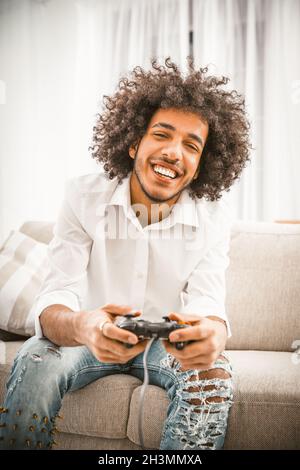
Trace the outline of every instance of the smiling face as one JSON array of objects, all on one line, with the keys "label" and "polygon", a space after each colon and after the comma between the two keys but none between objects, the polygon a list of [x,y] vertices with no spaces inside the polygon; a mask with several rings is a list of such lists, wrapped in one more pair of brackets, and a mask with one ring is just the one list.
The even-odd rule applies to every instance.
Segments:
[{"label": "smiling face", "polygon": [[133,203],[151,204],[151,202],[158,203],[166,202],[170,205],[174,204],[179,197],[181,192],[198,176],[198,170],[200,159],[208,134],[208,124],[195,113],[169,108],[171,109],[159,109],[153,116],[144,135],[138,145],[129,147],[129,156],[134,159],[134,166],[131,178],[131,199]]}]

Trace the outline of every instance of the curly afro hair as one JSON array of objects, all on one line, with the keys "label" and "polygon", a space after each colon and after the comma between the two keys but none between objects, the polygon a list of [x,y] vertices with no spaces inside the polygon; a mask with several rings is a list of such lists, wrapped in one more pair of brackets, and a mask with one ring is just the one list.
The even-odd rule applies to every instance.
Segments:
[{"label": "curly afro hair", "polygon": [[163,66],[159,65],[156,59],[152,59],[152,68],[148,72],[138,66],[130,73],[129,78],[124,77],[119,80],[117,91],[110,97],[104,94],[103,101],[104,109],[102,114],[97,114],[97,120],[93,130],[92,144],[89,148],[93,158],[103,165],[106,176],[111,179],[117,177],[120,183],[132,170],[134,163],[128,152],[131,145],[137,143],[143,136],[154,113],[159,109],[173,108],[196,113],[209,124],[209,133],[201,157],[198,177],[189,184],[189,194],[193,199],[203,197],[212,201],[220,199],[222,191],[228,191],[235,180],[239,177],[249,158],[250,145],[249,140],[249,123],[246,117],[244,98],[235,91],[226,91],[223,87],[230,79],[223,77],[207,76],[208,67],[195,70],[193,58],[187,57],[188,72],[185,78],[168,56]]}]

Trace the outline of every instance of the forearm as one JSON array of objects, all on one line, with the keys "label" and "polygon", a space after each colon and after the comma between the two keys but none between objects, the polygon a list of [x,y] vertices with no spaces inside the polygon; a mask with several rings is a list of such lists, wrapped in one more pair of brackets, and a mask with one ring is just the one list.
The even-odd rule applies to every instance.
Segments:
[{"label": "forearm", "polygon": [[43,333],[48,339],[59,346],[78,346],[82,344],[79,337],[80,326],[79,325],[83,312],[75,312],[66,306],[58,304],[54,304],[44,309],[40,316],[40,321]]}]

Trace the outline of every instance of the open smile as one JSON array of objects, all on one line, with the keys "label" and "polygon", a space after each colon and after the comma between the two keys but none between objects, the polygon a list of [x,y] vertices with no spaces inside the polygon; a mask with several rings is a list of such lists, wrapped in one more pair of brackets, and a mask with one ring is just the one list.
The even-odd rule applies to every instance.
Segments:
[{"label": "open smile", "polygon": [[157,180],[168,183],[170,183],[175,180],[178,179],[178,173],[163,166],[156,164],[150,164],[153,173]]}]

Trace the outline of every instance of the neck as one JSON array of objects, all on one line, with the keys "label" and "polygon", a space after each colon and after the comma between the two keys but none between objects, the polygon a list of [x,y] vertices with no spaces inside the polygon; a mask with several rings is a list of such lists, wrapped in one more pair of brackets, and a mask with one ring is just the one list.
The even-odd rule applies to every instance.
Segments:
[{"label": "neck", "polygon": [[[160,221],[169,216],[170,213],[179,196],[179,195],[167,201],[157,202],[153,202],[145,193],[141,187],[139,182],[134,172],[132,172],[130,179],[130,185],[131,207],[136,205],[140,207],[133,208],[142,226],[149,225]],[[143,211],[139,210],[142,205]]]}]

